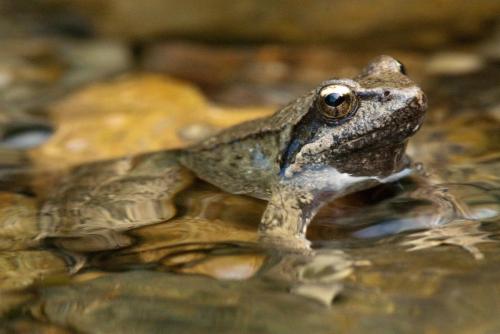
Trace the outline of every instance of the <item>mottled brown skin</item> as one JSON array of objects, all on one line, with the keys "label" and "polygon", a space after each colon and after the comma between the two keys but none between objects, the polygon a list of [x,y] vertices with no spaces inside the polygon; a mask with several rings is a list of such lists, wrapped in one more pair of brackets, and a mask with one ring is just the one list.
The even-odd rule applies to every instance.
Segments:
[{"label": "mottled brown skin", "polygon": [[[181,163],[193,171],[199,177],[231,193],[245,194],[270,201],[259,230],[265,233],[278,235],[287,234],[303,236],[307,225],[321,205],[327,200],[374,185],[374,180],[364,180],[355,184],[330,185],[329,181],[338,172],[356,176],[388,176],[403,169],[409,162],[404,153],[407,139],[418,130],[423,120],[426,107],[425,94],[404,73],[402,65],[391,57],[381,56],[371,63],[354,79],[333,79],[323,83],[317,88],[294,101],[270,117],[256,120],[235,126],[185,151],[180,159]],[[335,84],[346,85],[354,91],[359,100],[359,106],[355,112],[334,124],[328,124],[321,118],[316,102],[320,88]]]},{"label": "mottled brown skin", "polygon": [[[166,220],[166,215],[154,217],[154,212],[142,213],[143,207],[152,207],[149,203],[159,203],[173,196],[179,187],[173,184],[190,177],[185,176],[189,169],[200,178],[228,192],[247,195],[270,201],[261,221],[260,230],[263,234],[286,238],[293,237],[303,238],[307,225],[321,206],[331,199],[375,185],[383,178],[402,170],[409,163],[404,153],[407,139],[416,132],[422,123],[426,107],[426,100],[422,91],[405,75],[401,64],[389,56],[381,56],[373,61],[355,79],[332,79],[292,102],[271,116],[234,126],[186,150],[158,152],[131,159],[127,158],[79,167],[64,180],[62,186],[54,191],[42,209],[42,223],[52,234],[68,225],[111,226],[115,230]],[[340,118],[325,119],[319,99],[322,89],[334,86],[349,90],[357,102],[351,112]],[[336,109],[333,115],[343,114]],[[153,189],[146,184],[160,186]]]}]

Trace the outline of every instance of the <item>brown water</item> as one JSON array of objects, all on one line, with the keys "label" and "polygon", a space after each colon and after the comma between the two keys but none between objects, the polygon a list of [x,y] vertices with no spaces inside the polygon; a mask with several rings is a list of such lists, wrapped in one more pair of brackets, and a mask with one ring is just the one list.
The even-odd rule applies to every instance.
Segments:
[{"label": "brown water", "polygon": [[[123,203],[123,219],[112,226],[101,226],[97,220],[79,226],[66,216],[58,226],[40,220],[40,208],[57,185],[61,173],[55,160],[51,168],[39,163],[25,148],[38,145],[50,135],[50,121],[40,112],[21,117],[6,113],[3,133],[0,208],[0,332],[83,333],[306,333],[500,333],[500,135],[500,70],[498,62],[482,55],[479,47],[466,52],[481,65],[471,68],[459,53],[456,68],[446,69],[439,66],[439,56],[417,53],[404,55],[418,70],[415,75],[429,96],[430,108],[426,125],[411,142],[409,152],[415,160],[422,162],[433,190],[451,196],[459,201],[464,211],[443,221],[438,219],[440,203],[418,199],[413,194],[423,186],[409,178],[354,195],[331,204],[322,210],[308,231],[314,254],[296,254],[277,248],[268,248],[259,243],[256,230],[266,202],[242,196],[230,195],[200,181],[177,194],[174,203]],[[289,85],[264,83],[266,90],[259,95],[262,101],[280,102],[311,83],[297,80]],[[241,96],[224,86],[210,96],[223,101],[235,101]],[[165,221],[142,227],[141,221],[152,216]],[[65,89],[55,87],[49,100],[68,94]],[[26,96],[47,95],[47,86],[37,94],[36,87]],[[33,99],[37,108],[46,108],[48,101]],[[116,67],[100,65],[101,72],[114,71]],[[4,99],[6,105],[19,105],[15,99]],[[92,81],[102,79],[96,74]]]}]

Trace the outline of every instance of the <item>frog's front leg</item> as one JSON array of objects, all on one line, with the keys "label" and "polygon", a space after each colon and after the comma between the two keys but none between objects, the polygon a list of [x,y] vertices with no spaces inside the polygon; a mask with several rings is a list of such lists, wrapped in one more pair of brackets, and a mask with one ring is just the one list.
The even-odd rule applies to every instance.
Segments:
[{"label": "frog's front leg", "polygon": [[305,189],[297,189],[293,184],[286,182],[282,182],[272,189],[272,194],[262,218],[259,227],[259,233],[270,236],[272,235],[282,237],[292,236],[297,237],[304,237],[306,228],[315,210],[313,202],[314,194],[306,191]]},{"label": "frog's front leg", "polygon": [[278,183],[273,186],[270,200],[261,220],[259,231],[263,237],[284,240],[294,240],[299,244],[308,245],[305,236],[307,226],[323,205],[336,198],[374,185],[381,182],[379,178],[363,176],[353,176],[340,172],[329,166],[321,166],[296,173],[289,177],[283,177]]}]

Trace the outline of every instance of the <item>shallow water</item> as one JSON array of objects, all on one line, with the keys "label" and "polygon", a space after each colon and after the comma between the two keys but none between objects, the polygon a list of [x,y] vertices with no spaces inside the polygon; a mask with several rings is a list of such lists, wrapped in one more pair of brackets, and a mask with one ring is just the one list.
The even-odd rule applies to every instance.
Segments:
[{"label": "shallow water", "polygon": [[[431,184],[426,186],[410,177],[335,201],[322,209],[307,232],[314,252],[304,254],[266,246],[259,241],[257,227],[266,202],[247,197],[228,194],[198,180],[186,189],[177,188],[174,202],[168,202],[161,197],[163,173],[143,173],[154,168],[146,164],[137,173],[137,182],[111,184],[109,194],[132,194],[128,200],[117,203],[101,199],[86,220],[76,221],[73,210],[57,211],[68,198],[48,196],[59,191],[75,188],[83,203],[94,184],[120,172],[128,162],[99,166],[88,173],[83,169],[74,183],[59,183],[66,171],[37,166],[35,159],[19,149],[19,141],[5,135],[0,184],[0,322],[5,332],[90,333],[214,332],[227,333],[341,333],[500,333],[500,174],[500,119],[499,114],[500,96],[493,83],[500,78],[497,62],[489,62],[473,74],[420,74],[431,103],[427,124],[410,143],[409,152],[415,161],[422,162],[424,179]],[[433,201],[430,192],[454,198],[463,210],[444,217],[439,212],[447,203]],[[137,203],[132,196],[139,191],[151,193],[147,201]],[[156,172],[169,161],[154,161]],[[183,175],[180,182],[191,183],[190,175]],[[110,214],[112,225],[104,223]],[[99,205],[112,209],[102,212]]]},{"label": "shallow water", "polygon": [[[423,332],[494,333],[500,329],[496,316],[499,304],[500,246],[500,181],[496,172],[499,162],[495,160],[458,166],[439,170],[451,181],[435,185],[447,190],[468,206],[469,218],[457,218],[442,224],[433,220],[436,211],[431,201],[416,200],[409,195],[419,186],[407,179],[343,199],[324,208],[307,233],[317,254],[303,255],[262,248],[255,231],[266,203],[248,197],[230,195],[201,182],[178,194],[175,203],[177,211],[172,220],[123,232],[104,229],[71,229],[60,232],[65,236],[36,239],[41,235],[35,197],[3,191],[1,273],[2,303],[0,308],[10,329],[40,323],[60,326],[60,331],[95,332],[195,332],[199,331],[281,333],[313,331],[320,334],[344,329],[353,332]],[[144,205],[138,214],[163,216],[165,208],[156,211]],[[466,182],[456,182],[462,177]]]}]

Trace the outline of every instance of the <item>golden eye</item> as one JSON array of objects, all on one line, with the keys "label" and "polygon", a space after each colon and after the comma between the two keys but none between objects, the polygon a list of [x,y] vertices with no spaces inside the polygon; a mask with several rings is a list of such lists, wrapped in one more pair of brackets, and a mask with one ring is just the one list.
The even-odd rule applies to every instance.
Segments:
[{"label": "golden eye", "polygon": [[319,91],[319,95],[317,99],[317,105],[323,118],[328,122],[334,121],[338,121],[353,113],[358,108],[358,100],[354,92],[349,87],[342,85],[330,85],[324,87]]}]

